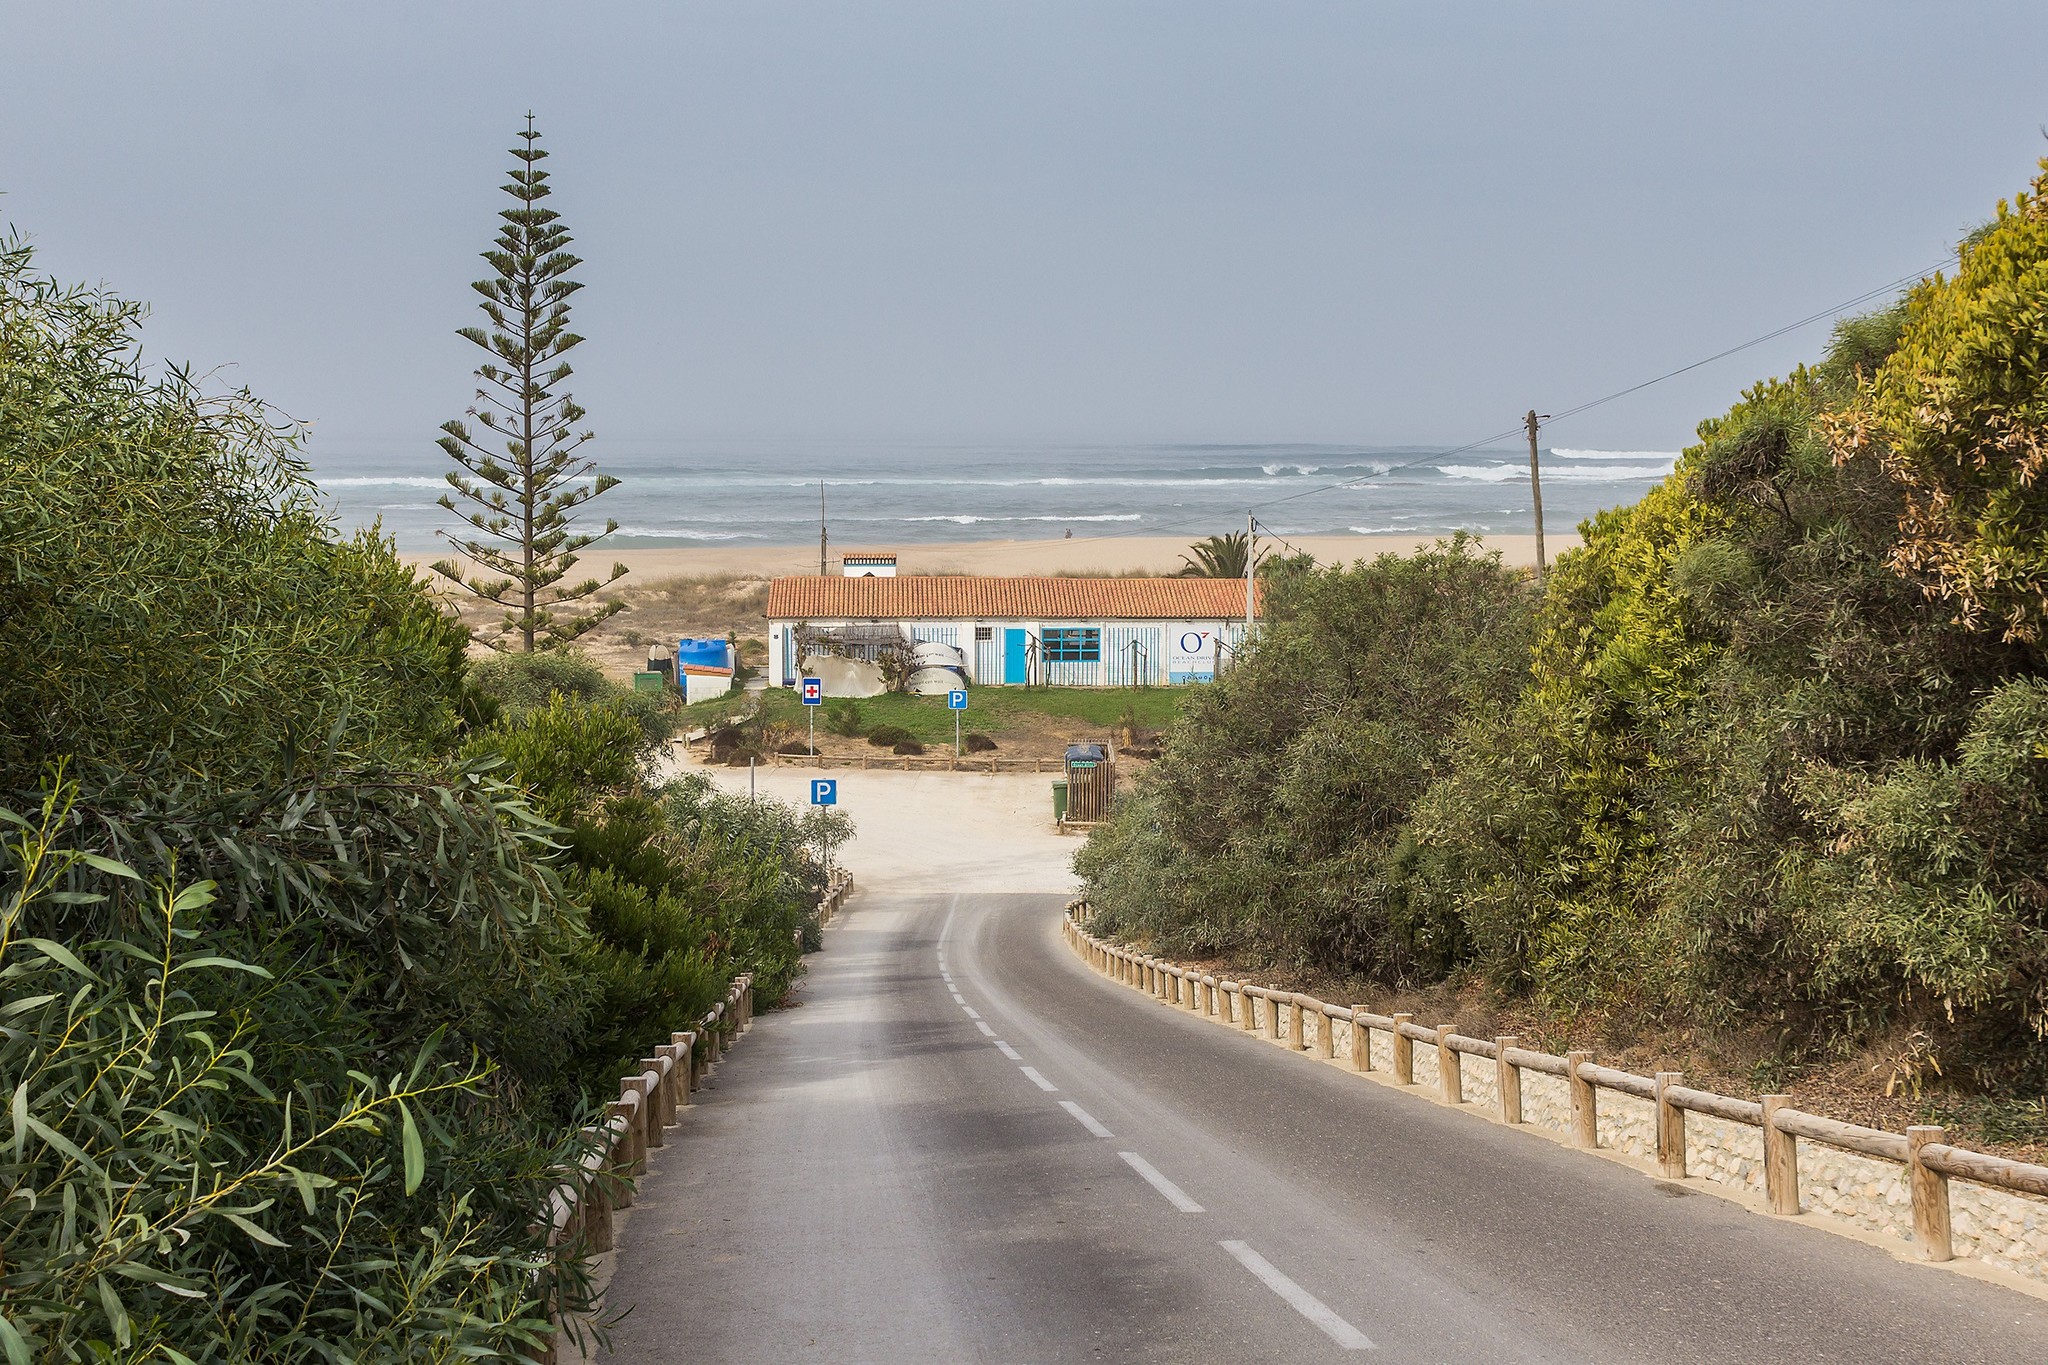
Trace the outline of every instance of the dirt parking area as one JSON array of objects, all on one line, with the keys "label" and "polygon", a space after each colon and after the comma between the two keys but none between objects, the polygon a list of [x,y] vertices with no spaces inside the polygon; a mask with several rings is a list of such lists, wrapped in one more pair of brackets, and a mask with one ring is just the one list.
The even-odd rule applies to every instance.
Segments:
[{"label": "dirt parking area", "polygon": [[[808,803],[811,780],[823,776],[838,782],[838,807],[854,821],[857,837],[834,857],[852,871],[859,890],[1069,893],[1078,887],[1070,863],[1084,840],[1058,834],[1053,825],[1050,786],[1054,774],[987,774],[796,769],[775,767],[755,771],[758,794],[795,803]],[[746,793],[750,776],[745,768],[700,768],[724,789]]]}]

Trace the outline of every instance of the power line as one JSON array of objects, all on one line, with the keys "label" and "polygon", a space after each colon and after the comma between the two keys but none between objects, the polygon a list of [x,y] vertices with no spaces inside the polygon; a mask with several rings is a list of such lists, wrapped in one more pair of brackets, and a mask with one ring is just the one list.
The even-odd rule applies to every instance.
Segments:
[{"label": "power line", "polygon": [[[1565,409],[1547,419],[1550,425],[1612,402],[1768,342],[1918,282],[1944,267],[1950,258],[1945,256],[1941,262],[1865,291],[1849,299],[1708,356],[1608,394]],[[1429,452],[1414,459],[1382,466],[1357,477],[1302,490],[1249,505],[1250,512],[1333,491],[1355,488],[1371,480],[1488,447],[1523,434],[1525,428],[1521,425],[1447,450]],[[1151,536],[1204,529],[1210,523],[1194,524],[1158,524],[1076,537],[1077,541],[1101,541],[1140,535]],[[1268,529],[1266,533],[1302,551]]]},{"label": "power line", "polygon": [[1574,406],[1549,418],[1553,423],[1582,413],[1780,337],[1822,320],[1837,316],[1849,309],[1918,282],[1942,268],[1948,262],[1946,257],[1942,262],[1868,291],[1844,302],[1712,355],[1597,399]]},{"label": "power line", "polygon": [[[1596,408],[1783,336],[1924,279],[1947,263],[1942,262],[1866,291],[1850,299],[1722,351],[1596,399],[1573,406],[1548,418],[1551,424]],[[1521,434],[1524,427],[1517,427],[1447,451],[1435,452],[1409,461],[1377,469],[1365,475],[1253,504],[1254,510],[1326,492],[1354,488],[1372,479],[1485,447]]]}]

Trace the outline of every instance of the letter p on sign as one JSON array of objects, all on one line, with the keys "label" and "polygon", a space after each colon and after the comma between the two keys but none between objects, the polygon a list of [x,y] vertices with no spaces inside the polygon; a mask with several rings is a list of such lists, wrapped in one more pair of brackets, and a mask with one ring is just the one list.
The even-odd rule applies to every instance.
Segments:
[{"label": "letter p on sign", "polygon": [[836,779],[813,779],[810,784],[811,804],[821,806],[829,806],[836,805]]}]

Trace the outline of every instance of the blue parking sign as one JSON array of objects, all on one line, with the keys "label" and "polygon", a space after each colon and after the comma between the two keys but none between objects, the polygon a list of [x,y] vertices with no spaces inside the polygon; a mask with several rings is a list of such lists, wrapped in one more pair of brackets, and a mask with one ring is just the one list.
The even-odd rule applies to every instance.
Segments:
[{"label": "blue parking sign", "polygon": [[801,697],[804,705],[813,706],[823,704],[822,680],[814,677],[804,677],[801,683]]},{"label": "blue parking sign", "polygon": [[957,710],[963,710],[967,708],[968,700],[968,692],[963,689],[950,690],[947,696],[947,703],[950,709]]},{"label": "blue parking sign", "polygon": [[822,806],[836,805],[836,779],[820,779],[812,779],[810,784],[811,804]]}]

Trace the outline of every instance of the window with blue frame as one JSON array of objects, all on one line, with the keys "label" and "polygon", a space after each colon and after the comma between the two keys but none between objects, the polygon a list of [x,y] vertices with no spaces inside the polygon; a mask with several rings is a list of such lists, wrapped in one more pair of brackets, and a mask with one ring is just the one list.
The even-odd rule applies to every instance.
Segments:
[{"label": "window with blue frame", "polygon": [[1057,663],[1099,662],[1101,657],[1101,632],[1099,628],[1048,628],[1043,631],[1042,640],[1043,654],[1046,662]]}]

